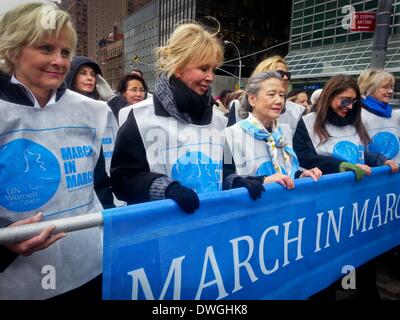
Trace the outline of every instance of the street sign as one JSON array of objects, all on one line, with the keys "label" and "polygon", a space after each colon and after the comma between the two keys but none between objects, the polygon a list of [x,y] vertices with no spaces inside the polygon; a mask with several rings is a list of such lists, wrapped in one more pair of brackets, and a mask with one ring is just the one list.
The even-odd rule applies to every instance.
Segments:
[{"label": "street sign", "polygon": [[375,31],[376,19],[376,13],[374,12],[355,12],[352,14],[351,23],[351,32],[373,32]]}]

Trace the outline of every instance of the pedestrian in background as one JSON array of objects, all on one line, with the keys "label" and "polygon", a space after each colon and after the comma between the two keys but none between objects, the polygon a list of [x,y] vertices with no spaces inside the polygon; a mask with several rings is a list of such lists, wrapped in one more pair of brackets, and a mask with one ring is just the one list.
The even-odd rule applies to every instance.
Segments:
[{"label": "pedestrian in background", "polygon": [[308,113],[310,110],[310,106],[307,92],[305,90],[299,89],[292,89],[287,95],[287,99],[299,105],[302,105],[305,109],[305,111],[303,112]]},{"label": "pedestrian in background", "polygon": [[[72,61],[70,69],[65,80],[67,88],[92,99],[106,101],[114,96],[111,89],[107,83],[102,77],[102,71],[98,64],[90,58],[83,56],[75,56]],[[107,165],[103,148],[108,148],[108,145],[104,145],[102,149],[99,159],[94,172],[94,186],[98,197],[101,202],[104,209],[107,209],[115,207],[113,196],[111,189],[111,185],[108,169],[109,170],[111,158],[107,159]],[[107,91],[106,95],[103,94]]]},{"label": "pedestrian in background", "polygon": [[135,104],[147,99],[148,95],[153,96],[148,93],[148,87],[146,83],[143,78],[136,73],[131,73],[122,77],[119,82],[117,91],[118,95],[114,98],[109,101],[109,105],[113,112],[116,118],[118,119],[120,110],[127,106]]}]

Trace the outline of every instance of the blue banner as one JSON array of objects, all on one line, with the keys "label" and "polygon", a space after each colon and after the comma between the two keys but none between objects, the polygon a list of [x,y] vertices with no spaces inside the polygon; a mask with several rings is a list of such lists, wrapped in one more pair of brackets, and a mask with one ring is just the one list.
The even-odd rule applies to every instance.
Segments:
[{"label": "blue banner", "polygon": [[400,174],[390,174],[388,167],[374,168],[372,175],[356,183],[352,172],[324,176],[316,183],[309,178],[297,180],[295,189],[290,191],[277,184],[268,184],[262,198],[256,201],[250,199],[245,188],[200,195],[200,209],[192,215],[184,214],[171,199],[104,211],[103,299],[130,299],[183,300],[206,299],[304,299],[326,287],[345,275],[350,266],[355,267],[400,244],[400,223],[399,196]]}]

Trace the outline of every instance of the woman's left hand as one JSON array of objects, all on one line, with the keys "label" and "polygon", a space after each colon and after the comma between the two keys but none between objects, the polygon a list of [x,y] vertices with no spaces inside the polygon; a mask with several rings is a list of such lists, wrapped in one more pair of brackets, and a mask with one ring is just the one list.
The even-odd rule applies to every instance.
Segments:
[{"label": "woman's left hand", "polygon": [[311,177],[314,181],[318,181],[322,174],[322,171],[318,168],[316,167],[309,170],[305,170],[300,176],[300,178],[309,177]]},{"label": "woman's left hand", "polygon": [[356,166],[360,167],[365,173],[368,176],[372,175],[371,174],[371,167],[367,166],[369,165],[361,164],[356,164]]},{"label": "woman's left hand", "polygon": [[384,165],[386,165],[390,167],[391,168],[391,172],[393,173],[397,173],[399,171],[399,167],[397,163],[393,160],[388,160],[386,161],[385,161]]}]

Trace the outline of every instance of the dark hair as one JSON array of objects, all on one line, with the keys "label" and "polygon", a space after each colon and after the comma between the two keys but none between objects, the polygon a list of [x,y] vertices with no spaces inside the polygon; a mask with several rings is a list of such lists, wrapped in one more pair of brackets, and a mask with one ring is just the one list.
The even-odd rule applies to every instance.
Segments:
[{"label": "dark hair", "polygon": [[224,106],[228,108],[229,106],[226,104],[228,99],[230,93],[231,95],[232,91],[233,90],[227,89],[225,89],[221,91],[218,98],[219,98],[219,99],[222,103]]},{"label": "dark hair", "polygon": [[128,82],[132,80],[136,80],[141,82],[146,92],[145,93],[145,97],[144,97],[146,100],[147,96],[148,88],[146,83],[143,78],[135,74],[126,74],[128,75],[124,75],[119,82],[117,90],[121,95],[125,93],[127,89]]},{"label": "dark hair", "polygon": [[142,78],[143,78],[143,72],[139,69],[131,69],[130,74],[133,72],[139,73]]},{"label": "dark hair", "polygon": [[361,111],[362,107],[360,90],[355,79],[348,75],[339,74],[330,78],[325,85],[321,94],[316,104],[313,109],[316,111],[316,120],[314,126],[314,131],[320,139],[322,143],[326,142],[330,136],[326,128],[327,116],[329,108],[331,108],[331,102],[336,96],[348,89],[353,89],[356,93],[356,97],[357,101],[353,104],[353,109],[355,113],[355,119],[354,126],[362,141],[366,145],[369,143],[370,139],[367,131],[361,120]]},{"label": "dark hair", "polygon": [[308,98],[308,95],[306,91],[302,89],[297,88],[292,90],[287,94],[287,99],[292,98],[290,97],[295,97],[301,93],[305,93],[307,96]]}]

